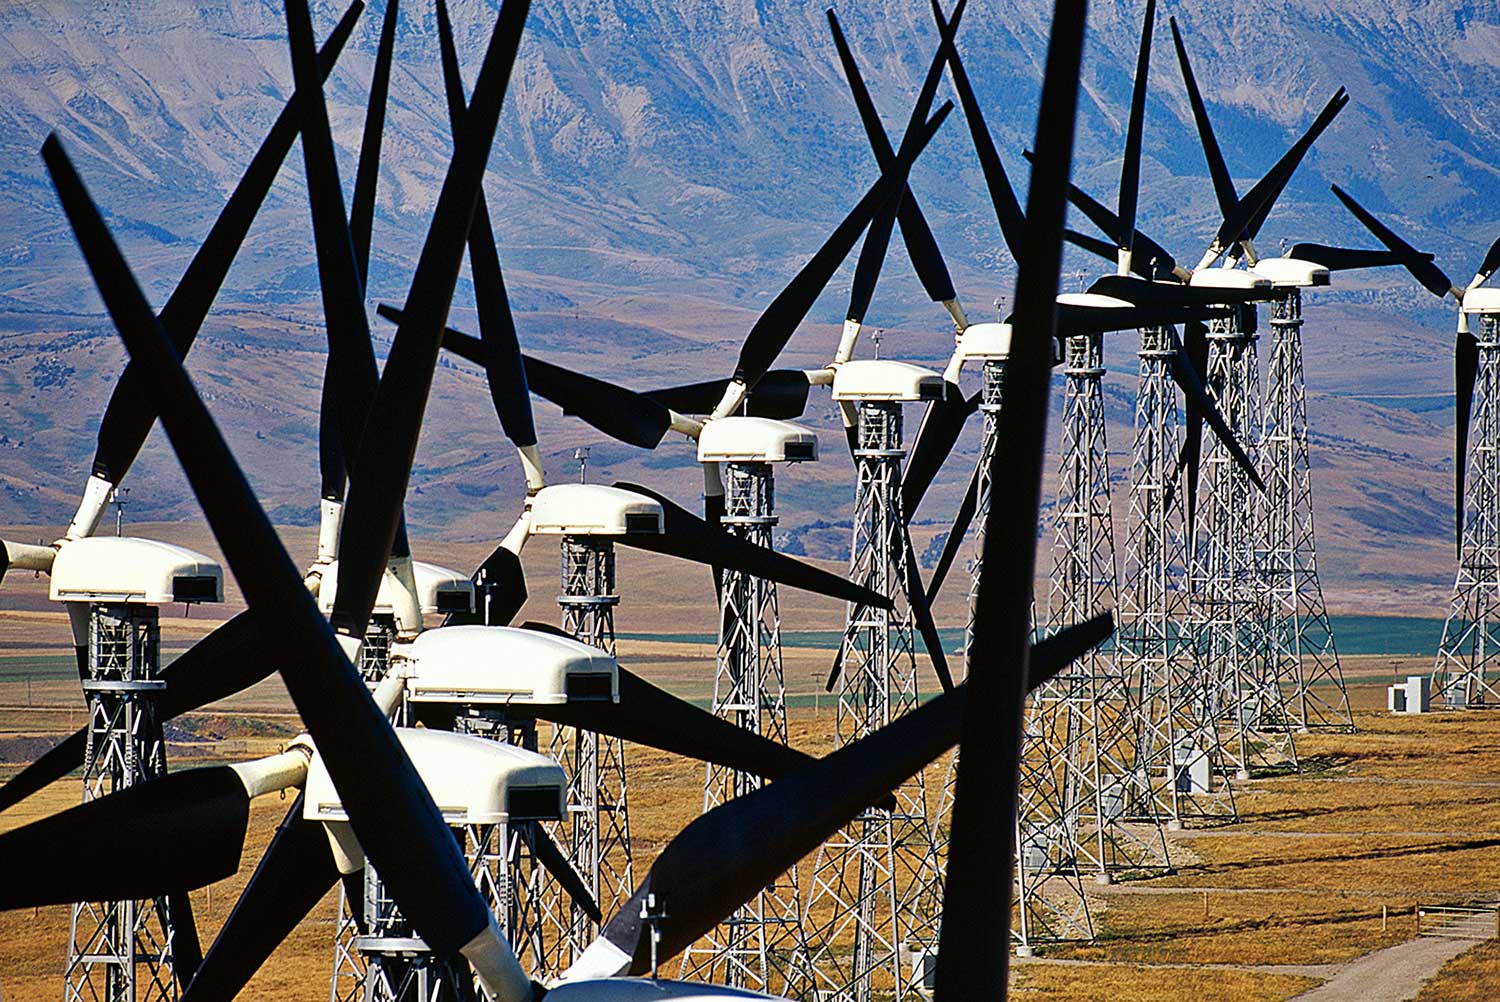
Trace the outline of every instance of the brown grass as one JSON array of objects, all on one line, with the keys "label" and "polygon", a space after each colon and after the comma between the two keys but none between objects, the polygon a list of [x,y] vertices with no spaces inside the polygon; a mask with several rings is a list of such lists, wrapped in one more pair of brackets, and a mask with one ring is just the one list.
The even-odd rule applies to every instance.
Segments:
[{"label": "brown grass", "polygon": [[[1417,719],[1382,715],[1384,681],[1428,668],[1424,660],[1348,659],[1361,733],[1305,735],[1297,739],[1305,773],[1238,784],[1239,824],[1171,835],[1176,874],[1111,888],[1086,887],[1099,934],[1097,942],[1044,948],[1043,957],[1087,961],[1079,964],[1027,963],[1016,968],[1017,996],[1116,1001],[1227,998],[1270,1001],[1290,998],[1316,982],[1281,971],[1251,970],[1251,966],[1337,963],[1413,936],[1412,905],[1478,899],[1500,886],[1500,757],[1500,714],[1437,714]],[[24,739],[61,735],[84,721],[77,678],[64,660],[31,672],[24,657],[70,655],[66,619],[45,600],[45,582],[12,575],[0,597],[0,659],[0,719],[0,777],[11,774],[34,754]],[[284,690],[276,678],[179,723],[208,742],[174,750],[173,766],[265,754],[299,727]],[[631,815],[639,879],[651,859],[701,808],[703,767],[644,749],[631,748]],[[68,908],[0,915],[0,988],[8,1000],[56,997],[67,940]],[[283,946],[242,997],[277,1002],[326,999],[336,898],[329,896]],[[622,632],[712,631],[714,624],[680,621],[696,571],[648,554],[621,553],[621,575],[633,588],[618,617]],[[792,744],[817,755],[833,747],[833,710],[822,690],[830,652],[789,648],[785,655],[788,690],[809,700],[792,711]],[[710,695],[714,650],[707,644],[623,641],[621,660],[688,699]],[[209,943],[246,882],[287,804],[266,798],[255,805],[240,873],[194,896],[202,937]],[[1423,1000],[1500,998],[1500,950],[1491,944],[1457,958],[1428,989]],[[0,831],[77,803],[77,780],[69,779],[0,817]],[[234,594],[225,608],[162,619],[165,647],[179,650],[237,608]],[[836,622],[838,611],[814,599],[786,598],[783,613],[799,622]],[[424,556],[462,568],[478,562],[489,544],[457,544]],[[555,550],[534,546],[526,557],[535,581],[555,575]],[[522,618],[555,619],[551,589],[538,586]],[[304,530],[290,530],[294,553],[311,549]],[[928,772],[929,789],[941,786],[943,763]],[[186,544],[213,554],[212,541],[193,537]]]},{"label": "brown grass", "polygon": [[1113,965],[1107,967],[1024,964],[1013,969],[1011,997],[1022,1000],[1039,999],[1065,999],[1069,1002],[1160,1002],[1164,999],[1233,999],[1237,1002],[1280,1002],[1318,985],[1313,978],[1217,969],[1160,968]]},{"label": "brown grass", "polygon": [[1489,941],[1464,952],[1447,963],[1432,980],[1425,985],[1416,997],[1416,1002],[1489,1002],[1500,997],[1500,941]]}]

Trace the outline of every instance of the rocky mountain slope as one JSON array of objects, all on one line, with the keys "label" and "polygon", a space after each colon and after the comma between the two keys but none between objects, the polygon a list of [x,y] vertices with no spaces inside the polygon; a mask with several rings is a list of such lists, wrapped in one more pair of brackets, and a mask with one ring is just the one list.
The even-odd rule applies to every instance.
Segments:
[{"label": "rocky mountain slope", "polygon": [[[639,386],[725,372],[747,324],[876,174],[831,46],[822,5],[773,0],[536,0],[508,98],[487,188],[523,338],[534,351]],[[49,130],[62,134],[156,302],[164,299],[291,88],[280,8],[267,0],[11,5],[0,10],[0,470],[8,521],[65,519],[92,452],[92,434],[120,359],[36,152]],[[1240,191],[1268,167],[1339,84],[1354,98],[1290,188],[1260,241],[1268,253],[1283,239],[1360,240],[1358,229],[1326,191],[1336,180],[1428,249],[1462,282],[1500,227],[1499,120],[1500,10],[1482,3],[1269,2],[1162,7],[1178,16]],[[1400,275],[1351,276],[1309,308],[1309,372],[1319,453],[1320,526],[1351,604],[1419,586],[1438,595],[1450,576],[1448,313]],[[271,508],[290,521],[310,515],[315,397],[322,350],[300,151],[294,149],[193,356],[192,368]],[[377,219],[371,299],[401,299],[449,151],[432,9],[414,0],[403,5]],[[474,535],[499,531],[518,498],[519,475],[472,369],[458,362],[439,381],[413,497],[413,520],[433,530]],[[1009,296],[1014,267],[1000,243],[961,115],[955,114],[914,171],[913,182],[973,316]],[[972,0],[958,39],[1006,163],[1022,188],[1049,6],[1037,0]],[[1217,217],[1164,21],[1159,25],[1145,147],[1142,228],[1192,259]],[[1077,157],[1080,183],[1112,202],[1140,5],[1098,4],[1092,8]],[[890,130],[900,131],[936,37],[924,2],[842,3],[838,12]],[[696,491],[690,449],[678,442],[650,456],[612,445],[540,404],[546,446],[559,475],[576,446],[593,445],[592,470],[664,483],[685,500]],[[942,311],[925,302],[899,246],[892,251],[871,318],[890,326],[883,353],[936,361],[949,348]],[[366,13],[328,89],[346,180],[351,177],[383,2]],[[847,460],[831,460],[782,487],[787,530],[814,551],[838,546],[839,530],[810,528],[847,502]],[[142,517],[192,517],[195,510],[172,460],[155,438],[134,479],[133,503]],[[812,363],[826,357],[848,285],[845,269],[793,344],[788,360]],[[472,82],[496,5],[454,1],[459,47]],[[1110,361],[1121,373],[1113,448],[1128,451],[1132,358],[1124,340]],[[930,512],[938,519],[963,474],[954,466]],[[340,9],[319,2],[314,21],[325,33]],[[1067,268],[1092,275],[1100,264],[1075,255]],[[809,421],[829,422],[825,400]]]}]

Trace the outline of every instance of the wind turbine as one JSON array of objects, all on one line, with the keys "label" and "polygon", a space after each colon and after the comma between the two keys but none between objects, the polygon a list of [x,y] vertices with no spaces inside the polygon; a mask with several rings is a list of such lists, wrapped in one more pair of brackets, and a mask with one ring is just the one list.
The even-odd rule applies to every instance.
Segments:
[{"label": "wind turbine", "polygon": [[[1458,307],[1454,360],[1456,392],[1455,469],[1455,526],[1459,568],[1433,671],[1433,693],[1452,709],[1488,706],[1500,699],[1495,663],[1500,647],[1500,584],[1491,557],[1499,540],[1500,497],[1494,487],[1500,468],[1493,445],[1500,440],[1500,353],[1500,289],[1485,284],[1500,266],[1500,238],[1491,245],[1469,283],[1460,289],[1434,261],[1433,255],[1415,249],[1335,184],[1332,192],[1428,292],[1443,299],[1452,294]],[[1365,266],[1369,252],[1322,249],[1308,251],[1354,267]],[[1471,427],[1478,430],[1477,446],[1469,447]],[[1480,333],[1473,332],[1476,317]]]},{"label": "wind turbine", "polygon": [[[589,955],[594,967],[645,973],[698,936],[827,835],[961,739],[964,743],[942,950],[937,960],[937,1000],[1005,996],[1009,913],[992,907],[1010,887],[1015,775],[1023,697],[1031,672],[1057,671],[1070,654],[1039,649],[1028,659],[1027,621],[1046,409],[1047,365],[1083,26],[1083,4],[1062,0],[1056,12],[1037,146],[1045,170],[1031,192],[1017,315],[1016,383],[1011,398],[1019,440],[1005,439],[996,458],[1019,462],[1018,489],[991,512],[989,572],[980,597],[986,610],[970,701],[962,691],[946,694],[875,734],[771,786],[725,805],[694,823],[665,850],[632,900],[646,910],[621,912]],[[286,634],[309,656],[282,669],[321,752],[361,850],[400,878],[392,893],[424,939],[442,953],[459,951],[473,964],[486,991],[501,1002],[537,999],[542,992],[526,979],[476,892],[425,786],[301,583],[79,185],[74,222],[132,353],[151,359],[151,388],[162,402],[165,422],[252,607],[276,608]],[[159,852],[136,874],[144,885],[157,880],[191,888],[224,871],[225,847],[234,850],[243,831],[211,824],[232,811],[192,809],[220,803],[232,809],[277,778],[256,783],[229,769],[205,777],[206,794],[148,808],[188,808],[170,861]],[[12,852],[89,830],[92,815],[5,835],[3,859],[35,867],[32,853]],[[616,998],[631,986],[585,976],[550,990],[562,1002]],[[350,521],[360,526],[370,519],[394,532],[393,502],[374,520],[359,489],[351,492]],[[702,988],[659,981],[647,990],[662,998],[707,998]],[[425,287],[447,300],[457,269],[456,255],[448,255],[437,281]],[[413,432],[398,444],[397,481],[409,470]],[[452,225],[458,184],[451,184],[437,221]],[[281,761],[273,771],[295,783],[295,762]],[[153,813],[125,809],[119,820],[139,824]],[[56,896],[55,870],[32,870]],[[6,908],[30,904],[25,892],[0,898]],[[87,896],[96,885],[84,875],[71,892]],[[1015,546],[1000,550],[993,543],[1009,529]],[[441,318],[422,331],[435,344]],[[189,865],[212,856],[218,867]]]}]

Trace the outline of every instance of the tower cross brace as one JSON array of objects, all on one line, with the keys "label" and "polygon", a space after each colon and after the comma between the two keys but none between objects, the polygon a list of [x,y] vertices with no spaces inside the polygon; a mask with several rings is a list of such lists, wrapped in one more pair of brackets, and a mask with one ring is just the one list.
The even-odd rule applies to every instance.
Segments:
[{"label": "tower cross brace", "polygon": [[[727,567],[722,573],[719,601],[719,633],[712,710],[721,718],[776,742],[788,744],[788,737],[777,584]],[[803,935],[801,897],[797,872],[793,868],[743,905],[715,930],[684,952],[681,976],[705,980],[798,998],[807,986],[807,950]],[[722,527],[753,544],[770,549],[775,517],[773,466],[764,462],[731,462],[721,466],[726,496]],[[761,776],[710,763],[706,768],[703,806],[704,812],[762,787]]]},{"label": "tower cross brace", "polygon": [[[824,843],[817,854],[805,909],[814,990],[841,1002],[868,1002],[878,995],[904,1000],[915,991],[924,972],[911,962],[913,954],[925,956],[935,949],[937,909],[941,879],[928,812],[925,779],[920,773],[896,792],[896,810],[870,809]],[[851,579],[897,601],[895,610],[850,605],[839,655],[842,666],[835,720],[836,740],[841,748],[915,708],[918,698],[912,618],[906,593],[906,557],[901,508],[902,404],[889,400],[864,400],[859,402],[855,460],[857,480],[852,536]]]},{"label": "tower cross brace", "polygon": [[1193,818],[1234,818],[1235,810],[1230,780],[1224,769],[1218,729],[1209,711],[1211,692],[1193,638],[1193,619],[1188,577],[1189,559],[1179,452],[1177,392],[1169,371],[1176,350],[1170,329],[1157,327],[1140,330],[1138,389],[1134,414],[1135,432],[1118,630],[1122,671],[1139,693],[1142,706],[1137,772],[1143,776],[1158,817],[1175,830]]},{"label": "tower cross brace", "polygon": [[1478,341],[1479,359],[1467,456],[1458,460],[1467,463],[1464,504],[1465,516],[1456,579],[1433,671],[1433,699],[1452,709],[1493,707],[1500,703],[1500,314],[1480,314]]}]

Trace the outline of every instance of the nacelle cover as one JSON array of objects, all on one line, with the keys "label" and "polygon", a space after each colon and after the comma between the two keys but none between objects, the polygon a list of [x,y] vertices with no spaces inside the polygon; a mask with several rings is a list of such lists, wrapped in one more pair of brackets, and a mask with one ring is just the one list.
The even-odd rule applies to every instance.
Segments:
[{"label": "nacelle cover", "polygon": [[49,597],[55,601],[99,603],[104,602],[159,605],[181,602],[223,602],[223,568],[209,557],[180,546],[154,540],[128,537],[92,536],[69,541],[60,548],[52,564]]},{"label": "nacelle cover", "polygon": [[404,663],[408,698],[414,702],[461,703],[467,705],[525,705],[560,704],[572,701],[619,701],[618,664],[607,652],[574,640],[531,630],[499,626],[466,625],[445,627],[424,632],[409,644],[393,648],[391,660]]},{"label": "nacelle cover", "polygon": [[1500,314],[1500,287],[1492,287],[1482,286],[1465,291],[1462,303],[1463,312],[1473,314],[1486,314],[1491,315]]},{"label": "nacelle cover", "polygon": [[[417,587],[417,596],[422,614],[442,614],[461,611],[473,611],[475,604],[475,590],[472,581],[460,572],[421,561],[413,561],[412,568]],[[383,574],[372,615],[393,615],[397,606],[398,593],[402,589],[399,580],[389,572]],[[319,609],[326,615],[331,613],[336,599],[339,561],[334,560],[324,569],[318,595]]]},{"label": "nacelle cover", "polygon": [[945,384],[941,375],[920,366],[892,360],[866,360],[847,361],[836,368],[831,396],[834,400],[915,402],[941,399],[945,392]]},{"label": "nacelle cover", "polygon": [[663,515],[660,503],[649,497],[615,487],[591,484],[558,484],[541,489],[532,500],[530,532],[541,535],[588,535],[615,536],[652,533],[659,534],[663,531]]},{"label": "nacelle cover", "polygon": [[[502,823],[513,820],[558,819],[566,813],[566,780],[562,768],[550,758],[519,747],[482,737],[427,729],[395,728],[399,740],[449,826]],[[341,822],[350,820],[320,754],[314,756],[308,770],[303,818],[319,822]]]},{"label": "nacelle cover", "polygon": [[1330,282],[1330,273],[1329,269],[1315,262],[1285,257],[1261,259],[1251,270],[1255,273],[1271,281],[1274,286],[1282,288],[1297,287],[1315,287],[1328,286]]},{"label": "nacelle cover", "polygon": [[815,433],[790,422],[750,416],[730,416],[706,422],[698,440],[698,461],[703,462],[754,462],[773,463],[811,461],[818,459],[818,440]]},{"label": "nacelle cover", "polygon": [[960,335],[957,346],[957,353],[967,360],[975,360],[980,361],[1009,359],[1013,331],[1010,323],[992,322],[970,324]]},{"label": "nacelle cover", "polygon": [[1241,290],[1268,289],[1272,284],[1269,279],[1250,271],[1232,268],[1210,267],[1197,270],[1192,274],[1189,285],[1195,287]]}]

